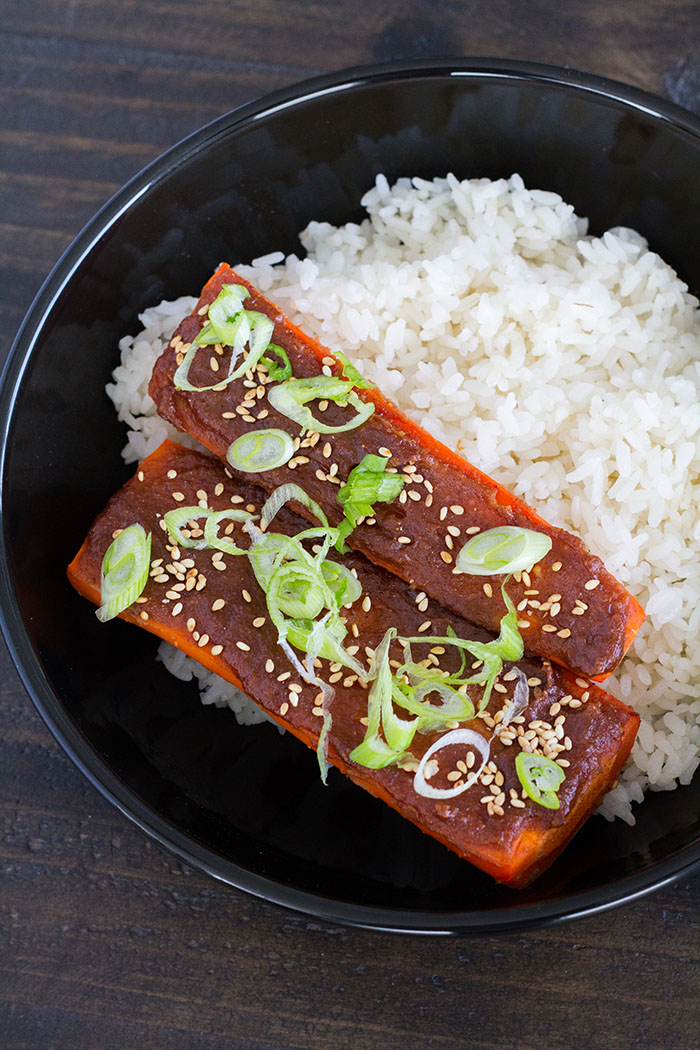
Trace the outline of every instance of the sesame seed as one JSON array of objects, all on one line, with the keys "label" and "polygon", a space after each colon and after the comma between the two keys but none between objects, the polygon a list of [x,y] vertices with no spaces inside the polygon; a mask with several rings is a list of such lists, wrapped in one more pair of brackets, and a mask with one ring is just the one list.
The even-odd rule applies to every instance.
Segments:
[{"label": "sesame seed", "polygon": [[548,633],[554,633],[558,631],[555,625],[549,624],[543,624],[542,627],[542,631]]},{"label": "sesame seed", "polygon": [[460,505],[451,505],[449,509],[454,514],[457,516],[460,516],[464,514],[464,507]]},{"label": "sesame seed", "polygon": [[419,633],[423,633],[429,629],[431,625],[432,621],[430,620],[426,620],[419,626],[418,631]]},{"label": "sesame seed", "polygon": [[249,604],[252,600],[250,594],[246,589],[242,589],[242,596],[244,600]]},{"label": "sesame seed", "polygon": [[483,583],[483,590],[486,596],[490,599],[493,595],[493,590],[491,584],[487,583]]},{"label": "sesame seed", "polygon": [[290,683],[289,688],[290,693],[302,693],[302,686],[297,683]]},{"label": "sesame seed", "polygon": [[261,617],[256,617],[253,621],[253,627],[258,628],[262,627],[265,623],[265,617],[259,616]]},{"label": "sesame seed", "polygon": [[168,583],[170,578],[168,574],[164,573],[160,573],[154,577],[154,581],[158,583]]},{"label": "sesame seed", "polygon": [[408,492],[408,496],[412,501],[417,502],[421,500],[421,494],[415,490],[411,490]]},{"label": "sesame seed", "polygon": [[177,475],[177,471],[173,469],[172,469],[167,472],[167,478],[172,480],[173,479],[178,476]]},{"label": "sesame seed", "polygon": [[584,586],[586,590],[591,591],[597,588],[600,584],[600,580],[591,579],[586,582]]},{"label": "sesame seed", "polygon": [[571,637],[571,631],[567,628],[557,631],[557,637],[564,639]]},{"label": "sesame seed", "polygon": [[364,612],[369,612],[371,608],[371,599],[367,594],[363,599],[362,604],[362,608]]},{"label": "sesame seed", "polygon": [[243,651],[248,652],[250,651],[250,646],[249,646],[245,643],[241,641],[237,641],[236,644],[237,648],[238,648]]},{"label": "sesame seed", "polygon": [[580,687],[578,688],[584,689],[588,686],[588,682],[585,680],[581,678],[576,678],[576,685]]},{"label": "sesame seed", "polygon": [[453,560],[452,556],[449,552],[445,551],[441,551],[440,556],[444,563],[451,564]]},{"label": "sesame seed", "polygon": [[530,627],[530,622],[525,620],[518,620],[517,622],[519,627],[523,629],[526,629]]},{"label": "sesame seed", "polygon": [[287,680],[291,677],[291,672],[287,671],[277,676],[277,682],[283,682]]},{"label": "sesame seed", "polygon": [[387,458],[392,458],[392,452],[388,448],[384,447],[379,447],[378,451],[380,455],[381,455]]},{"label": "sesame seed", "polygon": [[177,602],[173,608],[171,612],[171,616],[176,616],[180,614],[183,608],[182,602]]},{"label": "sesame seed", "polygon": [[458,537],[461,531],[458,526],[450,525],[447,528],[447,532],[453,537]]},{"label": "sesame seed", "polygon": [[552,564],[552,571],[556,572],[560,571],[562,567],[562,562],[558,561]]},{"label": "sesame seed", "polygon": [[398,537],[398,543],[403,544],[410,544],[411,542],[411,538],[406,536],[402,536]]},{"label": "sesame seed", "polygon": [[442,507],[439,513],[439,517],[440,521],[444,521],[446,517],[448,512],[448,508],[446,507]]},{"label": "sesame seed", "polygon": [[289,709],[289,705],[285,700],[280,707],[279,711],[282,716],[286,715]]},{"label": "sesame seed", "polygon": [[224,607],[226,603],[225,599],[219,598],[212,603],[211,610],[214,612],[218,611]]},{"label": "sesame seed", "polygon": [[561,605],[559,602],[555,602],[551,607],[549,611],[550,611],[550,616],[554,618],[558,615],[561,610]]},{"label": "sesame seed", "polygon": [[143,611],[140,613],[140,617],[143,621],[147,621],[149,619],[149,615],[147,612]]},{"label": "sesame seed", "polygon": [[172,497],[175,501],[180,502],[184,501],[185,497],[183,493],[178,491],[179,492],[174,492],[172,493]]}]

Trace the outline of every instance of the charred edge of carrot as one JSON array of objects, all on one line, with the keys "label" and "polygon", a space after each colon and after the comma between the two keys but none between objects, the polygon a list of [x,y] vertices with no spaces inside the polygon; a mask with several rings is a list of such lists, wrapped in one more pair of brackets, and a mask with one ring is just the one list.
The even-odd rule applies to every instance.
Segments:
[{"label": "charred edge of carrot", "polygon": [[[358,391],[361,399],[373,402],[378,413],[418,442],[431,454],[449,464],[493,494],[499,506],[517,508],[520,514],[533,525],[553,529],[552,525],[535,512],[533,508],[426,431],[407,416],[377,389]],[[223,283],[240,283],[248,289],[251,298],[267,305],[270,309],[270,315],[289,328],[304,345],[312,351],[322,366],[324,356],[332,358],[340,371],[342,365],[331,350],[312,338],[296,325],[270,300],[253,285],[226,263],[221,263],[204,287],[191,316],[195,317],[202,306],[210,304],[218,294]],[[640,604],[601,563],[599,573],[619,587],[625,597],[619,596],[626,612],[621,659],[628,650],[645,619],[645,612]],[[605,681],[616,668],[611,668],[609,672],[594,677],[595,681]],[[556,529],[560,533],[566,530]]]}]

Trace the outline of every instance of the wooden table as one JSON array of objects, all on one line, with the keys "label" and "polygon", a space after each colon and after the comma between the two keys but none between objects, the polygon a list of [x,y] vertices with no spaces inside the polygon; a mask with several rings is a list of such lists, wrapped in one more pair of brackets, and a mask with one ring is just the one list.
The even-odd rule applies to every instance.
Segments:
[{"label": "wooden table", "polygon": [[[612,913],[537,932],[470,939],[419,939],[353,930],[318,922],[245,896],[192,871],[155,844],[106,803],[66,759],[35,713],[3,648],[0,671],[0,1047],[15,1050],[283,1048],[493,1050],[656,1050],[689,1050],[700,1045],[700,875]],[[165,148],[220,113],[275,88],[320,72],[381,59],[452,54],[506,56],[567,64],[639,85],[700,111],[700,13],[694,0],[551,1],[545,0],[380,0],[363,6],[346,0],[21,0],[0,0],[1,316],[7,347],[43,277],[81,226],[119,185]]]}]

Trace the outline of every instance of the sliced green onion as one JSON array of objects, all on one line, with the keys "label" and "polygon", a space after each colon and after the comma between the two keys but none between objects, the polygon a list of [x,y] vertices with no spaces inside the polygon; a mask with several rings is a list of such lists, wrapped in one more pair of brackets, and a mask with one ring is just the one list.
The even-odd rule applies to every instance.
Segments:
[{"label": "sliced green onion", "polygon": [[411,644],[448,645],[464,650],[484,664],[477,673],[468,678],[461,680],[460,685],[483,684],[483,694],[479,706],[479,713],[483,711],[488,705],[495,680],[502,669],[504,661],[512,661],[521,659],[524,651],[523,642],[517,627],[517,614],[512,602],[506,592],[504,583],[501,588],[502,594],[507,610],[500,623],[499,637],[487,643],[461,639],[452,632],[445,636],[418,636],[402,639],[402,642],[410,648]]},{"label": "sliced green onion", "polygon": [[240,326],[236,322],[243,307],[243,303],[248,296],[248,291],[244,286],[227,284],[222,286],[220,292],[210,305],[208,312],[208,319],[193,342],[200,346],[213,345],[217,343],[233,346]]},{"label": "sliced green onion", "polygon": [[[353,391],[352,385],[346,381],[335,377],[316,376],[309,379],[290,379],[285,382],[272,387],[268,394],[269,403],[280,413],[298,424],[302,429],[322,433],[338,433],[354,429],[362,425],[374,413],[374,404],[370,402],[363,402]],[[348,405],[356,410],[355,417],[343,424],[335,426],[328,425],[315,418],[310,410],[305,407],[308,402],[317,399],[329,400],[343,406]]]},{"label": "sliced green onion", "polygon": [[[341,621],[332,616],[325,625],[321,647],[318,652],[319,657],[333,663],[338,663],[347,668],[352,674],[356,674],[363,681],[367,679],[367,669],[358,662],[355,657],[348,653],[342,644],[346,631]],[[314,625],[312,621],[304,620],[289,620],[286,625],[288,643],[303,652],[308,652],[309,641]]]},{"label": "sliced green onion", "polygon": [[204,536],[207,546],[231,555],[240,555],[248,553],[247,549],[241,548],[225,537],[220,537],[218,533],[220,522],[225,520],[238,521],[249,521],[252,516],[249,512],[235,509],[226,509],[219,511],[208,510],[205,523]]},{"label": "sliced green onion", "polygon": [[347,357],[343,352],[338,350],[334,352],[334,356],[342,364],[342,376],[357,389],[371,389],[375,388],[375,384],[365,379],[355,366],[351,364]]},{"label": "sliced green onion", "polygon": [[[190,346],[182,362],[175,371],[173,382],[176,389],[194,392],[202,392],[223,388],[256,366],[269,346],[274,324],[270,318],[260,312],[240,309],[236,316],[227,316],[225,306],[219,311],[217,305],[227,289],[234,289],[242,286],[227,285],[210,307],[209,314],[210,320]],[[220,343],[232,347],[228,373],[226,377],[208,385],[196,386],[189,382],[189,372],[199,348],[213,343]],[[247,342],[249,349],[240,365],[235,366]],[[219,322],[219,317],[227,317]]]},{"label": "sliced green onion", "polygon": [[552,760],[543,756],[521,751],[515,759],[515,769],[521,784],[529,798],[538,804],[549,809],[560,809],[560,803],[557,792],[565,778],[565,773],[562,767]]},{"label": "sliced green onion", "polygon": [[184,526],[191,522],[207,517],[209,511],[198,506],[187,506],[176,508],[166,513],[163,518],[167,528],[170,539],[176,544],[186,549],[206,549],[208,545],[203,533],[202,539],[184,535],[182,530]]},{"label": "sliced green onion", "polygon": [[[238,547],[229,540],[218,536],[219,522],[225,519],[242,522],[252,520],[252,515],[246,511],[231,509],[216,511],[198,506],[179,507],[167,512],[163,518],[171,540],[178,545],[187,549],[218,549],[230,554],[243,554],[248,552]],[[204,520],[203,538],[195,538],[183,534],[183,527],[190,522]]]},{"label": "sliced green onion", "polygon": [[340,537],[337,546],[340,553],[345,553],[347,549],[344,542],[346,537],[354,529],[361,518],[373,516],[375,503],[391,503],[399,496],[405,483],[405,478],[397,474],[386,474],[388,458],[368,453],[351,471],[345,484],[340,490],[337,497],[345,512],[345,518],[339,526]]},{"label": "sliced green onion", "polygon": [[268,605],[272,614],[273,622],[277,622],[278,614],[289,619],[305,619],[314,620],[327,605],[327,591],[322,582],[322,574],[312,568],[295,562],[280,567],[274,574],[270,582],[266,596]]},{"label": "sliced green onion", "polygon": [[263,530],[267,528],[280,509],[288,502],[293,500],[305,507],[319,520],[324,528],[328,528],[328,520],[325,514],[318,504],[298,485],[290,482],[280,486],[274,490],[263,506],[261,513],[261,526]]},{"label": "sliced green onion", "polygon": [[552,539],[543,533],[528,529],[512,526],[501,526],[473,536],[460,550],[456,559],[455,566],[460,572],[472,575],[486,575],[505,574],[522,571],[529,571],[550,552],[552,545]]},{"label": "sliced green onion", "polygon": [[326,581],[333,592],[339,607],[352,605],[362,595],[362,587],[356,576],[343,565],[333,561],[326,560],[321,563],[321,570]]},{"label": "sliced green onion", "polygon": [[[283,347],[270,343],[259,363],[266,368],[270,379],[276,381],[282,381],[292,377],[292,367],[287,352]],[[274,356],[279,359],[279,364],[273,360]]]},{"label": "sliced green onion", "polygon": [[151,542],[151,533],[147,534],[141,524],[132,524],[120,532],[107,549],[102,562],[101,571],[101,606],[95,611],[99,620],[105,622],[117,616],[136,601],[143,591],[147,583],[150,564]]},{"label": "sliced green onion", "polygon": [[[414,777],[414,790],[419,794],[425,797],[435,799],[446,799],[453,798],[467,790],[475,783],[489,759],[490,751],[490,742],[471,729],[459,728],[446,733],[431,745],[422,757]],[[482,760],[480,765],[471,770],[466,780],[457,786],[446,789],[439,789],[431,787],[425,776],[426,768],[433,755],[448,745],[464,744],[479,752]]]},{"label": "sliced green onion", "polygon": [[[418,719],[402,720],[393,712],[392,699],[392,675],[389,662],[389,647],[397,632],[391,627],[385,634],[374,655],[372,672],[373,680],[368,699],[368,723],[364,739],[349,755],[351,760],[365,767],[379,769],[411,757],[408,751],[416,731]],[[384,739],[380,735],[380,726],[383,731]]]},{"label": "sliced green onion", "polygon": [[[452,688],[442,680],[428,680],[415,687],[397,685],[394,690],[394,701],[400,706],[418,716],[417,728],[420,733],[436,731],[447,723],[453,721],[468,721],[475,717],[475,708],[469,696]],[[433,695],[437,695],[442,701],[439,706],[426,701]],[[395,676],[400,679],[400,673]]]},{"label": "sliced green onion", "polygon": [[246,432],[229,446],[226,455],[227,460],[234,469],[248,473],[257,473],[278,468],[288,462],[294,454],[294,440],[288,433],[282,430],[270,428]]},{"label": "sliced green onion", "polygon": [[529,699],[529,687],[527,677],[520,668],[514,668],[516,676],[516,682],[512,699],[505,710],[501,721],[499,724],[499,729],[504,727],[514,720],[527,706]]}]

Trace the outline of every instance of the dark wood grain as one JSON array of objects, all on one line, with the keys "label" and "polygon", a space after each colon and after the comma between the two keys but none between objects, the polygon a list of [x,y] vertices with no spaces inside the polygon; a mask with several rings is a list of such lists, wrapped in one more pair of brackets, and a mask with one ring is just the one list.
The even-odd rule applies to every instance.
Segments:
[{"label": "dark wood grain", "polygon": [[[107,805],[64,756],[34,711],[4,649],[0,664],[0,1046],[11,1050],[108,1050],[134,1047],[261,1050],[281,1048],[500,1050],[662,1050],[693,1050],[700,1042],[700,875],[606,915],[522,935],[454,940],[410,938],[353,930],[317,922],[230,890],[181,864]],[[325,70],[380,59],[462,53],[525,58],[571,65],[633,83],[700,110],[700,19],[697,2],[636,0],[553,3],[548,0],[379,0],[372,4],[294,0],[23,0],[0,0],[0,320],[5,349],[45,275],[78,230],[113,191],[159,152],[215,116],[262,93]]]}]

